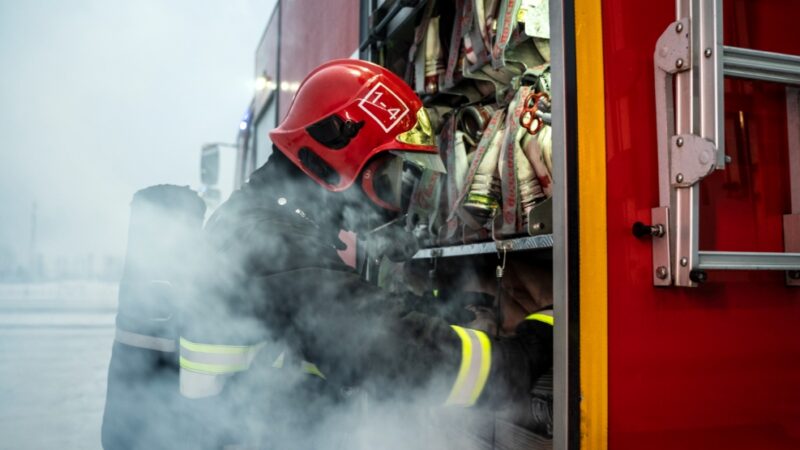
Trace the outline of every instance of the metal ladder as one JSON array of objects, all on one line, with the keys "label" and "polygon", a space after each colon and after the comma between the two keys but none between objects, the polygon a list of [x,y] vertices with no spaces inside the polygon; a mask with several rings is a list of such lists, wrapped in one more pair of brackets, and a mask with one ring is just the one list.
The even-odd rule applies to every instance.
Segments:
[{"label": "metal ladder", "polygon": [[[707,279],[706,270],[787,270],[787,284],[800,286],[800,57],[722,45],[722,0],[676,0],[677,20],[669,25],[658,40],[654,55],[658,142],[660,206],[651,210],[652,225],[635,224],[634,233],[638,236],[649,235],[653,236],[653,285],[692,287]],[[713,171],[725,168],[724,139],[724,76],[783,83],[787,86],[787,122],[788,128],[791,196],[791,213],[784,216],[784,253],[702,251],[698,248],[699,222],[699,182]]]}]

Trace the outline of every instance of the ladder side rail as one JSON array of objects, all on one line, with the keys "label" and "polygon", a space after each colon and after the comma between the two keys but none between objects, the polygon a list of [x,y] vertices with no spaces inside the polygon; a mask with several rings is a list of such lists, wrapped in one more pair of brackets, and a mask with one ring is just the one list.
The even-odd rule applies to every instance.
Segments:
[{"label": "ladder side rail", "polygon": [[[791,213],[784,215],[783,225],[784,229],[784,252],[800,252],[800,87],[793,87],[786,88],[787,116],[787,136],[789,155],[789,166],[791,209]],[[800,270],[789,270],[786,275],[786,283],[790,286],[800,286]]]},{"label": "ladder side rail", "polygon": [[[672,186],[672,210],[670,214],[674,254],[672,265],[675,286],[693,286],[690,276],[690,272],[698,253],[699,211],[699,185],[695,183],[688,186],[677,186],[676,178],[678,174],[671,170],[670,179]],[[699,78],[697,70],[690,70],[676,75],[676,135],[688,135],[697,133],[699,112],[697,95]],[[698,0],[677,0],[677,19],[688,18],[690,22],[690,62],[695,63],[700,19]],[[675,154],[674,150],[671,146],[670,155]]]}]

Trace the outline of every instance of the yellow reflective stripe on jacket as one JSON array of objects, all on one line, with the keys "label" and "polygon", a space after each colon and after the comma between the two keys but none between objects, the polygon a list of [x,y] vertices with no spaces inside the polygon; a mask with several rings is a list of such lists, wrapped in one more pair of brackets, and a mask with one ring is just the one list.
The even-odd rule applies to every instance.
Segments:
[{"label": "yellow reflective stripe on jacket", "polygon": [[552,326],[554,324],[553,317],[553,309],[549,310],[541,311],[534,313],[524,319],[527,320],[538,320],[539,322],[543,322],[547,324]]},{"label": "yellow reflective stripe on jacket", "polygon": [[[315,364],[304,360],[301,364],[300,368],[302,372],[313,375],[317,376],[323,379],[327,379],[321,371]],[[283,369],[285,362],[285,357],[286,351],[280,353],[273,363],[271,367],[278,369]]]},{"label": "yellow reflective stripe on jacket", "polygon": [[201,373],[214,374],[227,374],[247,370],[258,351],[264,346],[264,343],[250,346],[239,346],[204,344],[195,343],[180,337],[180,356],[179,360],[181,368]]},{"label": "yellow reflective stripe on jacket", "polygon": [[302,371],[308,374],[314,375],[322,379],[326,379],[325,375],[323,374],[315,364],[307,361],[302,361],[301,366]]},{"label": "yellow reflective stripe on jacket", "polygon": [[462,359],[456,380],[445,404],[466,407],[474,405],[486,384],[491,366],[491,342],[487,335],[481,331],[450,325],[462,342]]},{"label": "yellow reflective stripe on jacket", "polygon": [[277,368],[279,369],[283,368],[285,359],[285,351],[281,352],[275,360],[272,365],[273,368]]},{"label": "yellow reflective stripe on jacket", "polygon": [[226,374],[246,370],[248,366],[246,365],[230,365],[216,364],[200,363],[189,360],[182,356],[179,358],[180,368],[191,370],[202,373],[213,374]]}]

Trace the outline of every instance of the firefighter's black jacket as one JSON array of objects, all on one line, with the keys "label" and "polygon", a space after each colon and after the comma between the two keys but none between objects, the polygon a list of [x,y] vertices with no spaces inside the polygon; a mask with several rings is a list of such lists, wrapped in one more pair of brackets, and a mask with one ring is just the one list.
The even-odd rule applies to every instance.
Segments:
[{"label": "firefighter's black jacket", "polygon": [[[185,312],[182,335],[186,341],[227,345],[261,345],[249,369],[228,377],[221,393],[213,399],[196,400],[191,408],[211,410],[215,413],[196,413],[204,432],[226,420],[219,419],[219,411],[241,416],[227,421],[224,441],[235,441],[245,425],[259,419],[241,417],[242,412],[263,416],[263,427],[282,427],[289,435],[321,420],[350,388],[368,386],[370,394],[380,399],[411,398],[424,391],[432,404],[443,402],[461,366],[462,342],[448,323],[420,311],[420,298],[391,295],[364,281],[354,270],[344,264],[336,251],[343,247],[336,236],[346,214],[373,214],[352,201],[352,194],[330,193],[315,184],[276,151],[267,163],[253,174],[249,182],[220,207],[205,227],[208,245],[193,295],[193,307]],[[543,324],[529,326],[524,337],[493,341],[491,372],[479,403],[502,401],[503,396],[526,395],[533,379],[552,366],[552,328]],[[290,375],[292,367],[300,367],[301,360],[315,364],[317,376],[303,374],[301,380]],[[274,435],[252,426],[245,433],[249,439],[276,439]]]}]

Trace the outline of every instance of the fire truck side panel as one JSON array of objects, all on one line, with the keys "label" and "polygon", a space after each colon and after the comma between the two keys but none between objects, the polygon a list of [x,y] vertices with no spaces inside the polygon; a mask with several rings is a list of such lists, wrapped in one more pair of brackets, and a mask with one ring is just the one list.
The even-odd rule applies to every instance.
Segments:
[{"label": "fire truck side panel", "polygon": [[284,117],[289,108],[294,91],[303,78],[321,63],[332,59],[349,57],[357,50],[359,43],[359,2],[352,0],[293,0],[280,2],[281,24],[280,79],[279,121]]},{"label": "fire truck side panel", "polygon": [[254,115],[257,119],[277,87],[278,79],[278,70],[279,18],[279,14],[280,6],[276,6],[276,9],[270,18],[266,28],[256,51],[255,62],[255,78],[263,77],[266,81],[267,86],[263,89],[256,91],[254,99]]},{"label": "fire truck side panel", "polygon": [[[658,36],[675,17],[674,2],[643,2],[636,0],[605,0],[603,6],[606,95],[608,246],[609,449],[800,448],[800,289],[785,286],[784,272],[709,272],[709,281],[697,288],[652,287],[652,248],[649,240],[637,240],[630,232],[634,221],[650,222],[650,208],[659,205],[653,66],[653,51]],[[733,163],[724,171],[718,171],[701,183],[700,250],[783,251],[781,216],[790,212],[785,96],[782,85],[729,79],[725,85],[726,151]],[[752,1],[724,1],[725,44],[800,55],[800,29],[795,22],[800,15],[800,4],[789,0]]]}]

